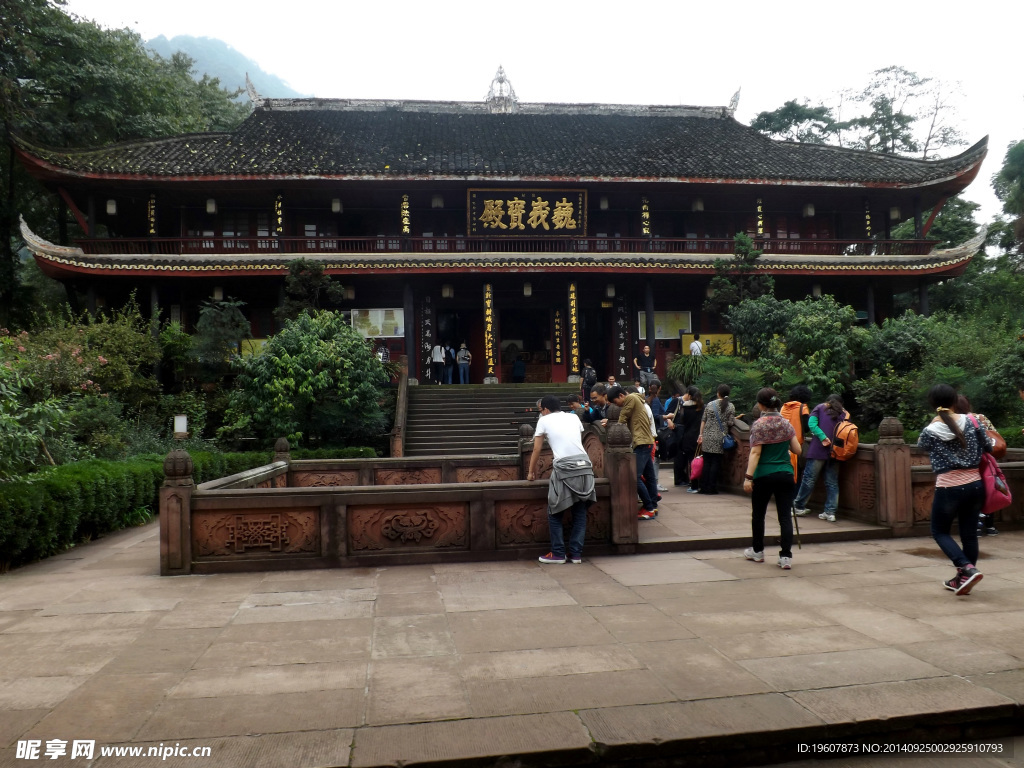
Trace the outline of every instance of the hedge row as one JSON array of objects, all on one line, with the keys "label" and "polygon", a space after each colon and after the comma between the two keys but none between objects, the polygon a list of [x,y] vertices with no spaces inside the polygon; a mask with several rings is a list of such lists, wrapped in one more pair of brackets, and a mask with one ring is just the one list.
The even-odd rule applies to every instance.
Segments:
[{"label": "hedge row", "polygon": [[[122,461],[89,460],[61,466],[18,480],[0,484],[0,574],[12,566],[44,558],[107,532],[146,522],[158,511],[158,490],[163,482],[163,456],[153,454]],[[239,453],[193,453],[193,479],[197,484],[267,464],[272,458],[265,452]],[[349,458],[374,456],[372,449],[352,449],[293,452],[293,458]]]}]

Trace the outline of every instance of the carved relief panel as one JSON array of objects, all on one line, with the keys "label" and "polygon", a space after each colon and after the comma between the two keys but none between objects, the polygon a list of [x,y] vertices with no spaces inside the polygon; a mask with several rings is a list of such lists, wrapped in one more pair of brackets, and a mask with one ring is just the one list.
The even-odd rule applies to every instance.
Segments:
[{"label": "carved relief panel", "polygon": [[547,542],[549,538],[546,501],[542,499],[520,499],[507,501],[495,501],[494,507],[498,546],[513,546]]},{"label": "carved relief panel", "polygon": [[507,466],[509,467],[456,467],[455,472],[455,481],[459,483],[467,483],[513,481],[519,479],[518,467]]},{"label": "carved relief panel", "polygon": [[[498,542],[499,546],[518,546],[549,543],[550,538],[546,500],[539,499],[529,500],[495,501],[495,511]],[[608,499],[602,499],[590,506],[588,511],[585,540],[605,542],[610,539],[610,515]],[[568,512],[562,515],[566,541],[571,527],[572,513]]]},{"label": "carved relief panel", "polygon": [[437,484],[442,483],[441,467],[436,467],[417,469],[376,469],[375,474],[375,485]]},{"label": "carved relief panel", "polygon": [[320,508],[263,512],[247,511],[207,511],[194,513],[192,519],[193,551],[197,557],[266,556],[304,554],[320,554]]},{"label": "carved relief panel", "polygon": [[349,506],[347,510],[349,545],[350,552],[419,550],[428,549],[465,549],[468,545],[468,505],[464,503],[448,503],[412,507],[398,506]]},{"label": "carved relief panel", "polygon": [[875,515],[877,497],[875,467],[874,463],[864,462],[857,462],[856,468],[859,508],[865,512]]},{"label": "carved relief panel", "polygon": [[934,487],[933,482],[923,483],[914,483],[912,491],[913,505],[913,522],[916,524],[929,522],[931,517],[931,511],[934,495]]},{"label": "carved relief panel", "polygon": [[292,487],[323,487],[346,486],[359,486],[359,470],[317,471],[307,471],[299,470],[292,472]]}]

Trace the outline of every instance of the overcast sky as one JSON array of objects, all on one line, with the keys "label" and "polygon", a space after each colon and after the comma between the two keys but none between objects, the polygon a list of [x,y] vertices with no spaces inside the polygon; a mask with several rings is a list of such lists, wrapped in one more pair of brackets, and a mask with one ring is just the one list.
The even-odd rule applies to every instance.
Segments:
[{"label": "overcast sky", "polygon": [[1020,35],[1024,25],[1024,3],[978,0],[969,3],[860,0],[847,3],[713,1],[696,4],[675,0],[571,2],[567,0],[500,2],[457,0],[290,0],[273,4],[233,0],[68,0],[66,10],[109,27],[133,29],[145,38],[186,34],[221,39],[299,91],[321,97],[482,101],[500,64],[523,102],[725,105],[740,86],[743,90],[736,118],[744,123],[794,97],[820,101],[845,88],[863,88],[871,71],[894,64],[963,89],[958,101],[961,128],[969,145],[989,135],[989,156],[966,197],[982,204],[984,222],[1001,210],[989,184],[1011,142],[1024,139],[1024,79],[1019,75]]}]

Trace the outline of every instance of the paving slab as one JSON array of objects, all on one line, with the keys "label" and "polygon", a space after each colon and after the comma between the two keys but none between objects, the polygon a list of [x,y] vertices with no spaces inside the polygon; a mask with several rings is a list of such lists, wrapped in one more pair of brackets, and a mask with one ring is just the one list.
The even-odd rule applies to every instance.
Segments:
[{"label": "paving slab", "polygon": [[627,648],[644,666],[656,674],[665,685],[682,701],[770,692],[774,690],[772,686],[720,653],[710,644],[700,639],[628,644]]},{"label": "paving slab", "polygon": [[942,670],[894,648],[868,648],[868,649],[745,660],[738,662],[741,666],[768,683],[777,691],[805,690],[877,682],[904,680],[943,676]]},{"label": "paving slab", "polygon": [[313,731],[355,727],[362,724],[364,717],[364,697],[362,689],[339,688],[332,690],[295,693],[260,694],[199,698],[164,699],[134,738],[140,741],[173,741],[183,739],[211,738],[262,733],[275,733],[305,730]]},{"label": "paving slab", "polygon": [[795,691],[787,694],[794,700],[829,723],[842,723],[875,721],[900,717],[921,717],[934,714],[943,714],[953,722],[967,709],[994,709],[1011,716],[1015,709],[1014,702],[1008,697],[955,675],[936,678],[889,682],[815,690]]},{"label": "paving slab", "polygon": [[456,761],[507,755],[544,755],[551,765],[569,764],[591,758],[591,737],[576,714],[564,712],[443,722],[362,728],[356,732],[351,765],[355,768],[374,768],[378,766],[449,765]]},{"label": "paving slab", "polygon": [[657,675],[647,669],[628,669],[630,670],[559,675],[554,677],[519,678],[499,680],[470,680],[465,685],[471,704],[472,714],[477,717],[564,711],[582,708],[623,706],[674,701],[676,696],[664,686]]},{"label": "paving slab", "polygon": [[428,614],[424,615],[387,616],[375,618],[372,642],[372,658],[442,656],[455,654],[455,645],[447,617],[443,615]]},{"label": "paving slab", "polygon": [[24,733],[23,738],[46,740],[57,734],[82,735],[88,734],[88,738],[107,743],[130,741],[150,716],[151,711],[181,679],[181,672],[96,676],[77,688],[45,717]]},{"label": "paving slab", "polygon": [[371,725],[463,718],[469,717],[472,713],[466,688],[460,670],[461,662],[457,657],[449,657],[375,660],[370,666],[367,685],[370,692],[366,722]]}]

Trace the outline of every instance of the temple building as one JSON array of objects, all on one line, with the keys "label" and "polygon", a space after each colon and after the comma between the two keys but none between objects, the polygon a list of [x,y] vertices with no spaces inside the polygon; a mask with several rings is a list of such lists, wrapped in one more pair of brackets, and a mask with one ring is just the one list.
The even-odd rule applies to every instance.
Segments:
[{"label": "temple building", "polygon": [[[737,101],[722,107],[520,103],[501,69],[486,100],[473,103],[262,98],[250,90],[255,110],[237,129],[69,151],[36,146],[29,137],[15,137],[16,154],[31,173],[59,196],[84,236],[50,244],[22,225],[23,235],[43,271],[86,297],[90,307],[117,306],[134,290],[143,306],[192,328],[202,300],[232,297],[244,300],[255,338],[272,335],[289,262],[299,257],[319,262],[345,286],[343,310],[368,339],[383,340],[395,355],[408,353],[413,376],[427,377],[430,350],[437,341],[468,345],[473,354],[472,381],[510,381],[513,361],[525,360],[528,381],[567,381],[589,357],[601,375],[628,376],[638,348],[648,339],[659,360],[686,348],[696,331],[705,337],[723,331],[720,317],[703,310],[716,259],[731,257],[736,232],[747,232],[764,252],[759,267],[774,276],[777,297],[795,299],[827,293],[856,308],[865,322],[877,322],[893,313],[893,295],[961,274],[977,246],[941,251],[925,237],[936,211],[975,179],[987,150],[987,138],[956,157],[929,161],[834,147],[773,141],[733,119]],[[913,218],[915,239],[892,240],[891,227]]]}]

